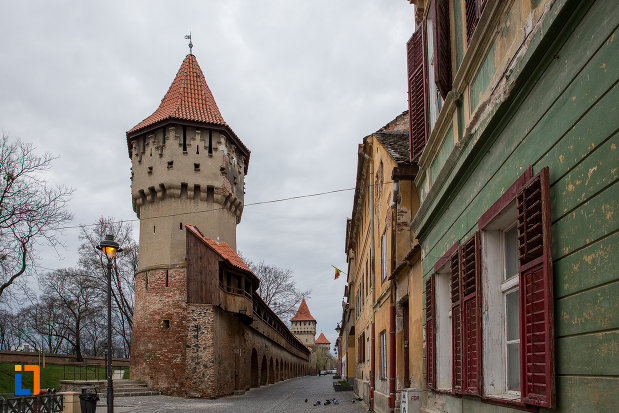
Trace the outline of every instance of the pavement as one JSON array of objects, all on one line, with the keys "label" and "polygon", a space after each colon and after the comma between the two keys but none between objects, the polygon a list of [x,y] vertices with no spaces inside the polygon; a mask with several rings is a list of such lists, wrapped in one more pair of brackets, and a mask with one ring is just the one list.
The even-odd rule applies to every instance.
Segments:
[{"label": "pavement", "polygon": [[[359,413],[368,411],[368,405],[358,400],[352,391],[336,392],[332,389],[333,375],[325,376],[308,376],[296,378],[250,390],[241,395],[231,396],[213,400],[205,399],[192,399],[160,395],[156,396],[126,397],[115,398],[114,411],[118,413],[139,412],[189,412],[256,413],[330,412],[347,413]],[[106,413],[105,397],[98,402],[96,413]],[[336,399],[337,404],[331,403],[325,406],[325,401]],[[320,405],[313,406],[320,400]]]}]

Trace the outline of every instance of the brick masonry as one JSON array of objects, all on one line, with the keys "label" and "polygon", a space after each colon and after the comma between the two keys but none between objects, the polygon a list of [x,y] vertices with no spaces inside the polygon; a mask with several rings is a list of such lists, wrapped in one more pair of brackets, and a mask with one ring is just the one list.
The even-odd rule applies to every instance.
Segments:
[{"label": "brick masonry", "polygon": [[[313,372],[307,355],[291,346],[266,323],[257,317],[250,324],[248,319],[224,310],[214,304],[187,304],[186,268],[147,270],[136,275],[136,291],[131,365],[132,379],[145,381],[151,389],[171,395],[208,398],[216,398],[252,388],[252,375],[260,386]],[[255,351],[257,363],[252,366],[252,355]]]}]

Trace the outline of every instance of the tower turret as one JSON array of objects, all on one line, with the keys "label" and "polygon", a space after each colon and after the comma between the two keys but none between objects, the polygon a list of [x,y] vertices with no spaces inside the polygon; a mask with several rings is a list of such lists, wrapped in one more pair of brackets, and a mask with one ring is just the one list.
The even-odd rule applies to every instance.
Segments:
[{"label": "tower turret", "polygon": [[291,320],[291,331],[306,346],[313,345],[315,341],[316,327],[316,321],[310,312],[305,299],[303,299],[296,314]]},{"label": "tower turret", "polygon": [[247,172],[250,152],[224,120],[194,55],[189,53],[184,60],[172,84],[155,112],[127,132],[126,137],[132,165],[132,198],[133,208],[140,220],[140,242],[139,271],[157,268],[173,267],[184,263],[186,250],[184,223],[196,225],[209,238],[226,243],[236,250],[236,226],[241,220],[244,198],[244,177]]}]

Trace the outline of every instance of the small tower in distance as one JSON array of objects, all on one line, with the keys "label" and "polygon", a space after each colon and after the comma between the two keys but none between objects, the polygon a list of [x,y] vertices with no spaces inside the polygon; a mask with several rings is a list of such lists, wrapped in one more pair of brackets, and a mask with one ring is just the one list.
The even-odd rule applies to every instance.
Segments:
[{"label": "small tower in distance", "polygon": [[330,343],[324,334],[324,333],[321,332],[318,338],[317,340],[316,338],[315,344],[318,348],[322,348],[327,352],[325,353],[330,353]]},{"label": "small tower in distance", "polygon": [[305,299],[303,299],[295,316],[291,320],[291,331],[301,342],[307,346],[313,345],[315,343],[316,325],[317,322],[310,312]]}]

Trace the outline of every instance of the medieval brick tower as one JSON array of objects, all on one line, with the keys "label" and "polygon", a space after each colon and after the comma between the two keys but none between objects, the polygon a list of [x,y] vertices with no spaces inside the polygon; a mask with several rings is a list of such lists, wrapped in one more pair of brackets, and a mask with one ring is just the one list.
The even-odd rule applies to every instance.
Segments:
[{"label": "medieval brick tower", "polygon": [[[131,348],[132,376],[145,381],[155,388],[167,393],[186,394],[189,338],[199,340],[203,349],[208,348],[208,341],[213,339],[213,312],[202,307],[199,314],[189,304],[192,292],[187,269],[187,224],[194,225],[207,238],[230,245],[232,252],[236,249],[236,225],[240,222],[243,209],[244,183],[250,152],[224,120],[194,55],[189,53],[183,61],[175,78],[156,111],[127,132],[126,137],[132,165],[132,196],[133,208],[140,220],[139,266],[135,278],[135,304]],[[212,389],[204,389],[195,394],[210,395]],[[210,336],[204,335],[210,328]],[[205,377],[197,379],[206,382]]]},{"label": "medieval brick tower", "polygon": [[260,281],[236,253],[236,227],[243,211],[244,183],[250,152],[223,119],[195,57],[190,53],[184,60],[171,86],[154,113],[126,133],[132,164],[132,205],[140,220],[140,245],[138,270],[135,276],[135,300],[131,346],[131,376],[164,393],[183,396],[214,398],[311,372],[310,351],[293,334],[260,297],[257,291]]},{"label": "medieval brick tower", "polygon": [[307,346],[315,344],[316,324],[317,322],[310,312],[305,299],[303,299],[296,314],[291,320],[291,330],[300,341]]}]

